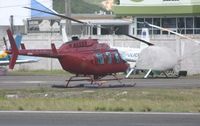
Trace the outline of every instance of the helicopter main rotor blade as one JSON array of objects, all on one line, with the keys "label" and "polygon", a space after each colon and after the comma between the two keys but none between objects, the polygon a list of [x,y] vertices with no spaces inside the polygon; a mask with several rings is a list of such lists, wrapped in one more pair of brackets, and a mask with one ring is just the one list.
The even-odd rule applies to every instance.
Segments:
[{"label": "helicopter main rotor blade", "polygon": [[[142,22],[145,24],[151,27],[152,27],[165,31],[167,31],[180,37],[185,38],[194,42],[200,44],[200,42],[191,38],[181,34],[173,31],[166,28],[163,28],[159,26],[151,24],[147,22]],[[139,23],[141,23],[140,21]]]},{"label": "helicopter main rotor blade", "polygon": [[41,12],[45,13],[56,16],[66,19],[79,23],[86,25],[87,25],[87,23],[80,21],[70,17],[60,14],[58,14],[51,12],[46,11],[33,8],[28,7],[24,7],[24,8],[32,10]]},{"label": "helicopter main rotor blade", "polygon": [[79,23],[87,26],[94,27],[105,28],[103,27],[89,23],[78,20],[64,15],[51,12],[46,11],[33,8],[28,7],[24,7],[24,8],[32,10],[41,12],[56,16],[66,19]]},{"label": "helicopter main rotor blade", "polygon": [[153,46],[154,44],[144,40],[131,35],[127,34],[124,34],[127,36],[131,38],[135,39],[144,43],[150,46]]}]

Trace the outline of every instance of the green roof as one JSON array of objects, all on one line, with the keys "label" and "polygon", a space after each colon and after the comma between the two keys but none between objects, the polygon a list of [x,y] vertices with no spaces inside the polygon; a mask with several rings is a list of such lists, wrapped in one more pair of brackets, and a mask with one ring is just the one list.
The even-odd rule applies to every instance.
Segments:
[{"label": "green roof", "polygon": [[116,15],[121,16],[127,16],[129,15],[134,16],[141,15],[139,16],[156,15],[200,15],[200,5],[187,5],[171,6],[123,6],[117,5],[113,7],[113,11]]}]

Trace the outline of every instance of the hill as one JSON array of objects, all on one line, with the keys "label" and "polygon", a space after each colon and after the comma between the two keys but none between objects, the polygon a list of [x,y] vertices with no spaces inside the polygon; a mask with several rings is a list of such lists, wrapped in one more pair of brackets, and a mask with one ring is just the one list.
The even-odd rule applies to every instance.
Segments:
[{"label": "hill", "polygon": [[[104,0],[71,0],[71,7],[72,13],[95,13],[97,11],[102,10],[106,10],[101,7],[101,2]],[[64,0],[53,0],[53,9],[60,13],[64,13]]]}]

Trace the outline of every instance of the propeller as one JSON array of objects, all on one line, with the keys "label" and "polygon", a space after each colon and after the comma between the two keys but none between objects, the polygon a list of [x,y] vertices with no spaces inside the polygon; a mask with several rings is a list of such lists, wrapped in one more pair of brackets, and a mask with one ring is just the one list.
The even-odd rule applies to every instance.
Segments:
[{"label": "propeller", "polygon": [[153,46],[154,44],[144,40],[131,35],[127,34],[124,34],[127,36],[131,38],[135,39],[144,43],[150,46]]}]

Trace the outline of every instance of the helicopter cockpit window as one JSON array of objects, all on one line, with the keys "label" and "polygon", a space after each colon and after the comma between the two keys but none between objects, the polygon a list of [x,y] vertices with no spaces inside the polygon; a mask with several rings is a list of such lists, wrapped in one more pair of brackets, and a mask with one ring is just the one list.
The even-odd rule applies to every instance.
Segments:
[{"label": "helicopter cockpit window", "polygon": [[118,54],[119,53],[115,53],[114,56],[114,60],[115,58],[116,63],[120,63],[120,58]]},{"label": "helicopter cockpit window", "polygon": [[104,61],[103,54],[96,54],[98,64],[104,64]]},{"label": "helicopter cockpit window", "polygon": [[112,64],[112,57],[110,52],[106,52],[106,59],[108,64]]}]

